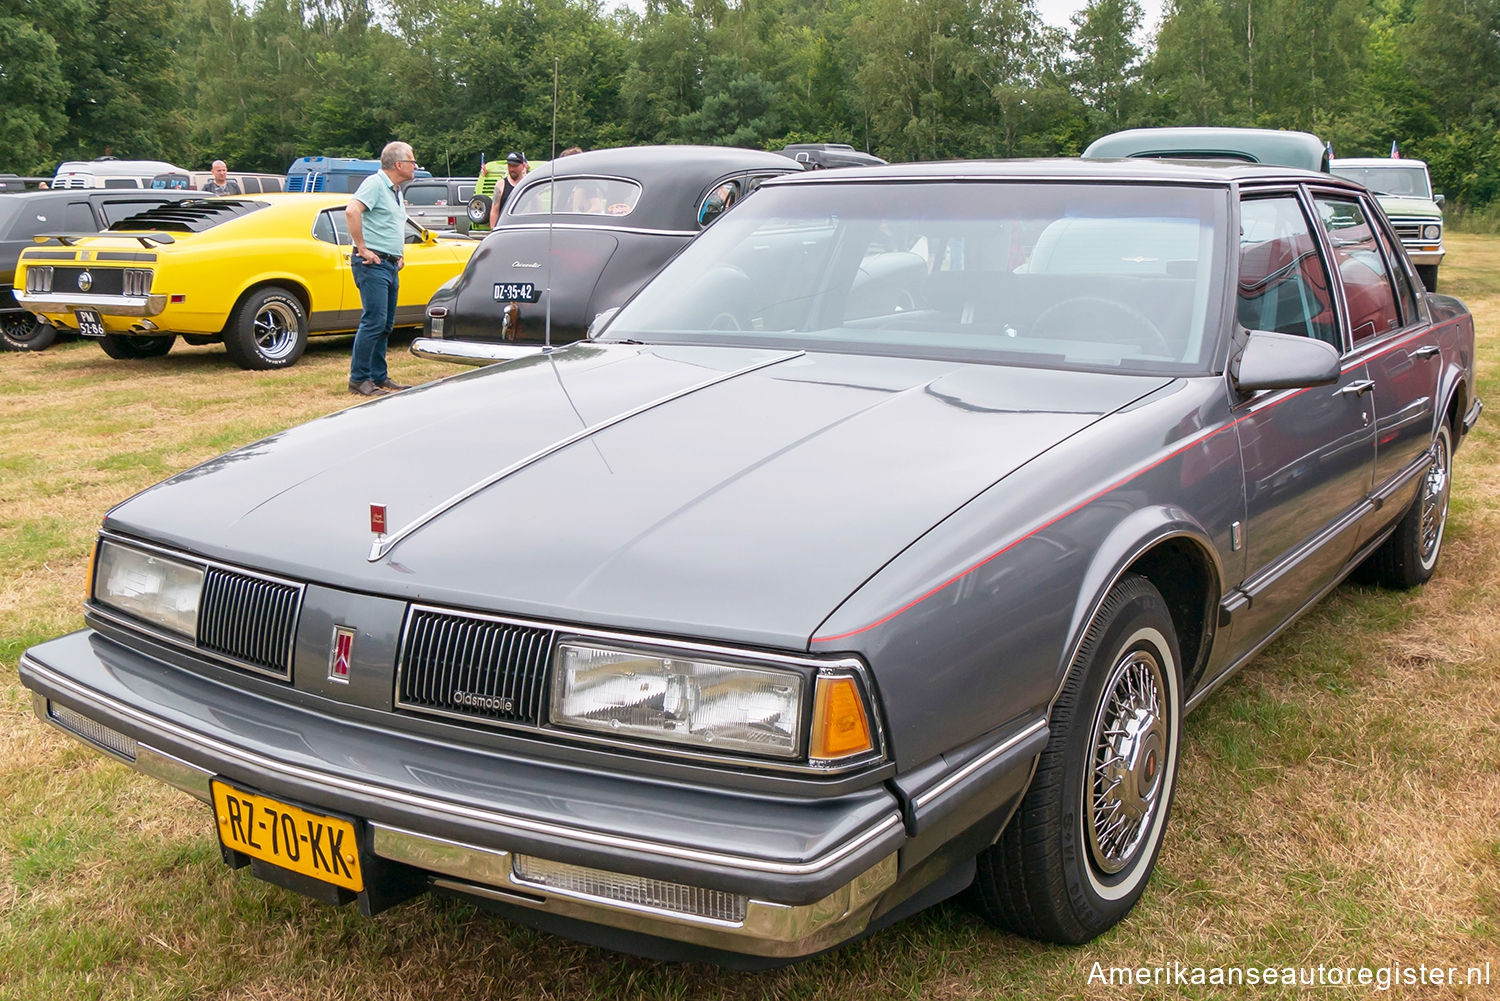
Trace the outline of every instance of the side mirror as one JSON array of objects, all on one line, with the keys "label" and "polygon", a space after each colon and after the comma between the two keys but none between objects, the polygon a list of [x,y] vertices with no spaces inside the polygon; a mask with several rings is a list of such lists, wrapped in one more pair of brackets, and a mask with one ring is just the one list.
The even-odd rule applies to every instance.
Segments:
[{"label": "side mirror", "polygon": [[1445,203],[1445,196],[1441,193],[1435,193],[1433,199],[1436,205],[1441,208]]},{"label": "side mirror", "polygon": [[603,330],[618,311],[620,307],[616,306],[605,310],[594,317],[587,328],[586,339],[592,340]]},{"label": "side mirror", "polygon": [[1267,390],[1308,387],[1335,383],[1342,372],[1338,350],[1325,342],[1308,337],[1291,335],[1268,331],[1252,330],[1231,366],[1231,374],[1238,389],[1246,393]]}]

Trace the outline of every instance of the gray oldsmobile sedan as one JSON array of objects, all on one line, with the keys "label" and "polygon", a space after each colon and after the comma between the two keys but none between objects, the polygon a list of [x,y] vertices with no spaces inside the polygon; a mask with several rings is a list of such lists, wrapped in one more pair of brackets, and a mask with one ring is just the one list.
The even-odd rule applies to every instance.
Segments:
[{"label": "gray oldsmobile sedan", "polygon": [[1080,943],[1118,923],[1144,891],[1171,813],[1185,714],[1351,571],[1402,589],[1423,583],[1440,559],[1454,451],[1477,418],[1472,317],[1457,299],[1423,293],[1397,238],[1365,189],[1329,176],[1255,165],[1067,161],[909,165],[777,179],[695,241],[587,341],[463,374],[291,429],[180,474],[109,511],[98,538],[84,630],[29,649],[20,666],[42,720],[196,797],[229,866],[368,914],[428,889],[477,897],[519,921],[632,952],[762,965],[816,953],[962,891],[999,925],[1049,941]]}]

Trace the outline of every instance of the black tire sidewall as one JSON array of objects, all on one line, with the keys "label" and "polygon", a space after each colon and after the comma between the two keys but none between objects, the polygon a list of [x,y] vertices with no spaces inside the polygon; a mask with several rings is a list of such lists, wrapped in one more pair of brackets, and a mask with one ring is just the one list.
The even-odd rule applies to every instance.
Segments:
[{"label": "black tire sidewall", "polygon": [[[1063,874],[1072,915],[1091,938],[1119,921],[1140,898],[1159,853],[1170,814],[1177,776],[1183,709],[1181,657],[1169,612],[1159,593],[1143,577],[1125,577],[1109,595],[1079,651],[1076,689],[1070,683],[1054,712],[1054,727],[1066,703],[1067,724],[1044,753],[1062,756],[1063,766],[1059,817]],[[1168,735],[1164,764],[1162,800],[1150,832],[1129,865],[1117,875],[1106,877],[1091,864],[1083,809],[1084,783],[1090,767],[1092,729],[1105,684],[1114,667],[1128,651],[1149,646],[1162,663],[1167,692]]]},{"label": "black tire sidewall", "polygon": [[[307,314],[299,298],[278,286],[253,293],[239,307],[230,331],[225,339],[226,349],[235,363],[247,369],[262,370],[273,370],[292,366],[300,359],[306,348],[308,333]],[[255,338],[254,325],[255,317],[265,306],[277,302],[285,304],[291,308],[298,321],[297,344],[288,354],[280,358],[269,358],[261,352]]]},{"label": "black tire sidewall", "polygon": [[[0,340],[6,350],[23,351],[41,351],[49,347],[55,342],[57,335],[56,329],[52,324],[29,313],[21,313],[18,317],[14,314],[6,316],[0,324]],[[15,338],[10,332],[12,325],[17,322],[24,323],[26,317],[30,317],[30,335],[24,338]]]}]

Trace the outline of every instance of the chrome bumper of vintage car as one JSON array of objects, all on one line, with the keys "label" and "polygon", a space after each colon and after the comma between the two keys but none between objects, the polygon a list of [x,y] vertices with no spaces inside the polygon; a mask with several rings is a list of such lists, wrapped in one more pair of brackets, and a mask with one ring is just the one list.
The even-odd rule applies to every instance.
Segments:
[{"label": "chrome bumper of vintage car", "polygon": [[87,301],[79,301],[76,297],[55,293],[28,293],[17,289],[16,298],[27,310],[37,313],[73,313],[79,308],[95,310],[104,315],[115,316],[148,317],[158,315],[164,311],[168,297],[164,294],[152,294],[144,296],[107,295],[93,296]]},{"label": "chrome bumper of vintage car", "polygon": [[[319,808],[366,817],[371,855],[425,872],[431,886],[535,910],[560,918],[709,949],[774,959],[789,959],[827,949],[866,930],[884,892],[897,882],[899,852],[908,839],[894,801],[864,799],[841,838],[808,858],[773,858],[724,851],[711,839],[690,845],[664,839],[682,818],[663,817],[663,840],[628,836],[527,814],[502,803],[480,802],[456,784],[451,798],[443,785],[397,787],[351,767],[362,758],[351,734],[369,727],[305,712],[303,727],[269,721],[249,696],[240,705],[232,689],[199,716],[182,714],[190,693],[177,682],[206,690],[206,683],[124,650],[118,663],[99,655],[99,634],[84,631],[26,652],[19,667],[39,718],[97,750],[208,803],[211,780],[227,776]],[[273,754],[231,738],[237,733],[262,730],[285,752]],[[550,786],[542,799],[560,803],[568,797],[560,786]],[[383,734],[386,742],[423,743],[397,734]],[[785,895],[764,891],[779,885],[789,888]],[[224,730],[212,731],[216,720],[228,721]],[[693,871],[713,875],[695,883]]]},{"label": "chrome bumper of vintage car", "polygon": [[411,353],[419,358],[445,361],[476,366],[488,365],[538,354],[546,349],[539,345],[440,339],[423,337],[414,339],[410,347]]}]

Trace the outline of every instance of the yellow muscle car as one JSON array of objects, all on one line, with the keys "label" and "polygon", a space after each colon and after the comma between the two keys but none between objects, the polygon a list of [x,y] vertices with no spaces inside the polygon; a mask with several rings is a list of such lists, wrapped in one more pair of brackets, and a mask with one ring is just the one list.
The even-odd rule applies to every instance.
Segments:
[{"label": "yellow muscle car", "polygon": [[[61,242],[22,251],[15,282],[17,302],[60,328],[98,339],[107,354],[118,359],[160,356],[168,352],[179,335],[192,344],[223,341],[230,358],[243,368],[270,369],[291,366],[303,355],[308,335],[354,331],[361,312],[360,294],[353,281],[344,211],[349,195],[269,194],[248,197],[206,198],[172,202],[121,221],[99,234],[48,234]],[[438,237],[409,222],[395,324],[421,325],[426,304],[439,286],[459,273],[478,243],[464,239]]]}]

